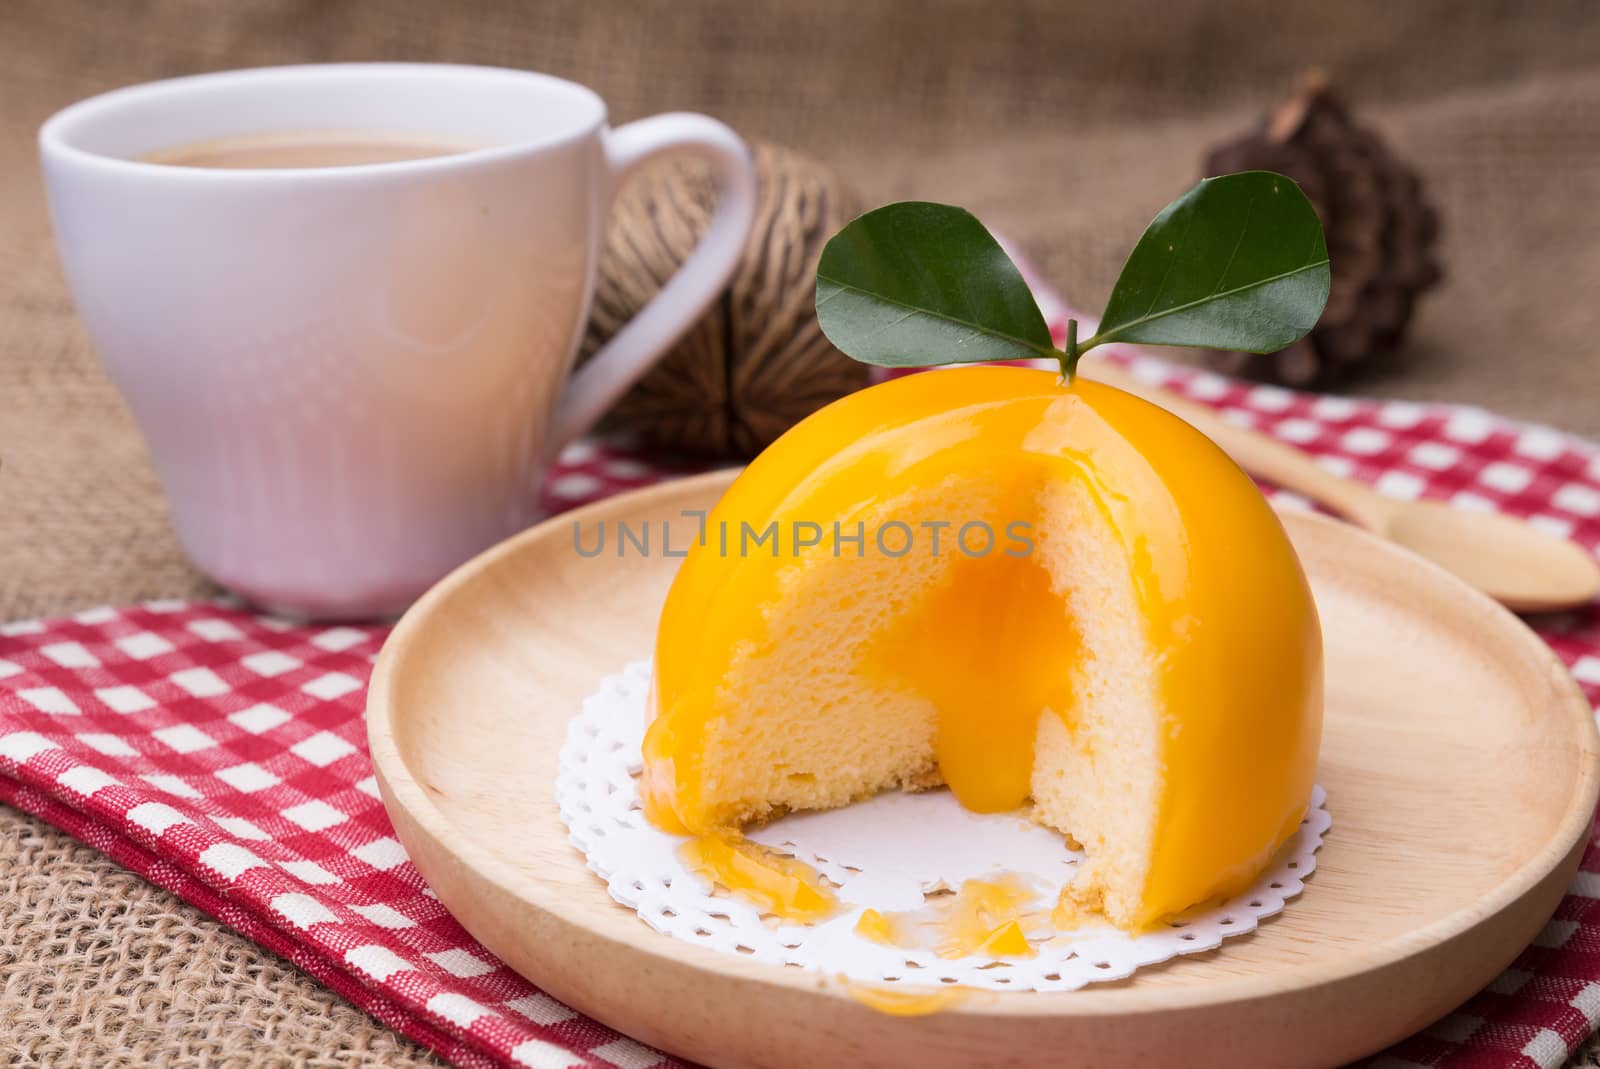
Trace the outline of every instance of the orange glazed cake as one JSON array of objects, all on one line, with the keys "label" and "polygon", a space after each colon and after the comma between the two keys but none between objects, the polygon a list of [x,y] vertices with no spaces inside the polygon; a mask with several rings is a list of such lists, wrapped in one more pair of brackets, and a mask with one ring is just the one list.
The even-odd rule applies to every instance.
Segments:
[{"label": "orange glazed cake", "polygon": [[1130,931],[1248,886],[1297,827],[1309,803],[1322,725],[1322,655],[1319,622],[1304,574],[1280,522],[1251,481],[1210,441],[1168,412],[1109,387],[1020,368],[971,367],[905,376],[841,399],[799,424],[757,458],[727,491],[676,575],[661,616],[641,792],[647,816],[664,831],[722,837],[789,811],[839,807],[886,790],[944,784],[971,811],[1022,810],[1080,844],[1087,855],[1066,899]]}]

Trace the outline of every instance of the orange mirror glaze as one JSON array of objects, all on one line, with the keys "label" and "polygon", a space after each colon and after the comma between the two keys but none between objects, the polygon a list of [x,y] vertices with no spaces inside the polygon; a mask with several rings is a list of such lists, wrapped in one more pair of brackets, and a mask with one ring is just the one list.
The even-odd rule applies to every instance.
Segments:
[{"label": "orange mirror glaze", "polygon": [[724,887],[738,896],[785,920],[811,924],[826,919],[838,911],[838,899],[810,866],[737,835],[693,837],[679,848],[679,855],[686,867],[712,884]]},{"label": "orange mirror glaze", "polygon": [[[1297,826],[1308,803],[1321,732],[1321,636],[1308,585],[1280,523],[1249,478],[1210,441],[1173,415],[1121,391],[1082,380],[1065,387],[1052,372],[998,367],[968,367],[909,375],[848,396],[800,423],[747,467],[707,519],[707,540],[689,552],[668,594],[656,643],[653,720],[646,735],[641,790],[647,816],[663,830],[709,835],[727,831],[730,821],[703,797],[699,761],[706,725],[730,712],[719,707],[718,684],[737,649],[765,641],[765,612],[782,595],[783,568],[795,559],[787,543],[778,555],[719,553],[719,529],[776,524],[786,544],[795,524],[849,520],[877,502],[950,479],[986,480],[1003,536],[1007,516],[1037,517],[1036,488],[1052,479],[1088,485],[1128,556],[1164,699],[1163,780],[1141,920],[1146,923],[1246,885]],[[1052,615],[1048,576],[1032,559],[995,554],[951,567],[972,572],[944,589],[916,619],[898,621],[875,638],[865,671],[882,670],[909,680],[937,706],[940,772],[964,805],[987,812],[1014,808],[1027,800],[1035,728],[1045,707],[1072,717],[1068,666],[1082,655],[1073,626]],[[997,582],[1012,590],[1002,611],[988,593]]]}]

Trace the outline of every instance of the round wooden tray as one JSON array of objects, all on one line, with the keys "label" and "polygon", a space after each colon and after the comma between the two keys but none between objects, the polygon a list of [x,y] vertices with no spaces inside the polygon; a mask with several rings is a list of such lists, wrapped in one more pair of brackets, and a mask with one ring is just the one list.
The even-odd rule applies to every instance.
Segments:
[{"label": "round wooden tray", "polygon": [[[545,523],[466,564],[417,603],[397,626],[377,662],[368,704],[371,749],[384,799],[406,849],[441,899],[477,938],[545,991],[640,1040],[717,1067],[1068,1065],[1332,1066],[1376,1050],[1427,1025],[1480,989],[1529,942],[1553,911],[1574,873],[1597,800],[1597,736],[1589,707],[1554,655],[1514,617],[1437,568],[1353,528],[1310,515],[1285,516],[1311,578],[1326,630],[1328,713],[1319,776],[1335,821],[1305,894],[1256,933],[1121,981],[1061,994],[1005,993],[923,1017],[886,1017],[853,1000],[830,978],[699,948],[654,932],[612,900],[569,843],[552,795],[567,721],[601,677],[650,651],[659,608],[677,562],[660,554],[660,524],[673,525],[673,546],[687,546],[698,528],[681,510],[708,508],[732,477],[718,472],[610,499]],[[615,555],[615,522],[651,524],[653,556]],[[574,548],[573,524],[583,524],[586,546],[601,522],[608,526],[606,554],[585,559]]]}]

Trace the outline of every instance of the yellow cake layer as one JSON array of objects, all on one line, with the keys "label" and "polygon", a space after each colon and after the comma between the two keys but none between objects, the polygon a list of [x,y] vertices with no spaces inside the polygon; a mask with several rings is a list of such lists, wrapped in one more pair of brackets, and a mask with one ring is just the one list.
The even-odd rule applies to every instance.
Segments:
[{"label": "yellow cake layer", "polygon": [[683,562],[662,612],[641,791],[649,819],[669,831],[719,835],[788,810],[836,807],[886,789],[945,782],[967,808],[994,812],[1031,804],[1033,817],[1080,842],[1089,856],[1068,897],[1130,929],[1247,885],[1299,823],[1310,796],[1321,726],[1321,636],[1308,585],[1280,523],[1250,480],[1206,438],[1169,413],[1111,388],[1018,368],[971,367],[912,375],[848,396],[802,422],[750,464],[706,520],[706,537]]}]

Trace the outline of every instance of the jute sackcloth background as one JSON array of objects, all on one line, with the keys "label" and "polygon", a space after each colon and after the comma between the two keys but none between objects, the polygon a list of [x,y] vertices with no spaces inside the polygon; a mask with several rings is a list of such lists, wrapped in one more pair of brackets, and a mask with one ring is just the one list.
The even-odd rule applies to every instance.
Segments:
[{"label": "jute sackcloth background", "polygon": [[[204,593],[210,588],[183,561],[141,441],[76,323],[52,248],[32,137],[40,120],[75,99],[124,84],[226,67],[329,60],[438,60],[536,68],[590,83],[608,99],[616,122],[671,108],[708,111],[748,134],[796,146],[833,164],[871,203],[914,195],[964,204],[1015,238],[1061,289],[1084,308],[1098,308],[1126,251],[1153,212],[1192,181],[1205,146],[1247,125],[1310,64],[1321,65],[1424,173],[1444,216],[1446,286],[1423,305],[1410,346],[1354,387],[1363,393],[1471,402],[1589,436],[1600,435],[1600,213],[1600,9],[1591,3],[1358,2],[1296,6],[1262,0],[1219,3],[933,0],[907,5],[840,0],[755,5],[733,0],[682,0],[664,5],[612,2],[362,4],[337,0],[165,0],[120,4],[11,0],[0,14],[0,619],[46,614],[145,597]],[[32,818],[0,808],[0,1049],[14,1065],[426,1065],[437,1061],[234,933]],[[1573,1063],[1600,1066],[1599,1044]]]}]

